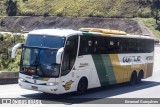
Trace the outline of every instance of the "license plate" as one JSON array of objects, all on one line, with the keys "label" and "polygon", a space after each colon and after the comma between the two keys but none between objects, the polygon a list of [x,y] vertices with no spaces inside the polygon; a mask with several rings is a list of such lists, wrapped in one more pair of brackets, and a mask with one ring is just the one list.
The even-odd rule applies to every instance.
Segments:
[{"label": "license plate", "polygon": [[34,86],[30,87],[34,90],[38,90],[38,87]]}]

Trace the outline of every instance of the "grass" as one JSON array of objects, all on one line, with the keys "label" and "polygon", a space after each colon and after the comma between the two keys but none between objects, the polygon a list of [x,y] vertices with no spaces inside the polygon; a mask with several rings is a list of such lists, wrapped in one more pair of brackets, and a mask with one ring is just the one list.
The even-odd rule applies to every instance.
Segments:
[{"label": "grass", "polygon": [[135,20],[142,21],[146,27],[150,29],[152,31],[156,38],[160,39],[160,30],[158,30],[158,25],[156,24],[156,20],[153,18],[132,18]]}]

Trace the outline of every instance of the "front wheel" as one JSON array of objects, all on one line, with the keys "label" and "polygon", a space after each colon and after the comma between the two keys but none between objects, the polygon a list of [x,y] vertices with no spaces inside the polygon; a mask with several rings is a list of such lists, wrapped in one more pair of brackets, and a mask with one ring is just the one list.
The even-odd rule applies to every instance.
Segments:
[{"label": "front wheel", "polygon": [[88,82],[86,78],[81,78],[78,84],[77,89],[77,94],[82,94],[86,91],[88,86]]}]

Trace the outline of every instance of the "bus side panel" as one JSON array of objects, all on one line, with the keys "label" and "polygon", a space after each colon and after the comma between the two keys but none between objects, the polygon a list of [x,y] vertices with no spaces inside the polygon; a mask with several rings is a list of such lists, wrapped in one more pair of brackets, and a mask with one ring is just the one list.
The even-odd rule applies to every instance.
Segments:
[{"label": "bus side panel", "polygon": [[116,78],[114,72],[114,71],[111,60],[108,54],[94,54],[96,55],[92,55],[92,57],[94,61],[97,73],[101,84],[101,86],[109,85],[111,84],[115,84],[117,83]]},{"label": "bus side panel", "polygon": [[117,83],[121,83],[126,82],[130,80],[130,76],[132,72],[131,70],[131,66],[129,65],[121,65],[118,57],[118,54],[110,54],[110,58],[113,66],[114,72],[116,79]]},{"label": "bus side panel", "polygon": [[83,55],[78,57],[76,62],[75,67],[77,70],[78,71],[74,74],[79,78],[76,78],[77,84],[77,86],[79,81],[82,77],[86,77],[88,80],[88,88],[92,88],[99,87],[101,86],[99,78],[97,72],[95,65],[95,64],[91,55]]},{"label": "bus side panel", "polygon": [[76,87],[75,87],[77,83],[76,84],[76,79],[75,74],[76,70],[71,70],[67,75],[63,76],[61,76],[59,80],[60,80],[59,83],[59,85],[58,90],[60,94],[64,93],[68,93],[71,92],[76,91]]},{"label": "bus side panel", "polygon": [[150,53],[149,53],[146,58],[147,65],[146,70],[146,74],[145,72],[144,78],[146,78],[152,76],[153,71],[154,59],[154,52]]},{"label": "bus side panel", "polygon": [[[136,71],[137,73],[137,77],[138,75],[138,73],[142,70],[144,73],[144,78],[146,78],[152,76],[153,68],[153,53],[140,53],[136,54],[132,53],[133,54],[118,54],[118,56],[116,55],[115,54],[111,55],[110,56],[112,60],[112,62],[114,66],[114,68],[115,74],[119,74],[116,72],[121,72],[120,75],[125,75],[123,76],[127,75],[126,76],[123,80],[124,81],[120,81],[117,83],[125,82],[129,81],[133,71]],[[125,65],[126,69],[123,69],[126,71],[121,71],[121,67],[124,67]],[[117,78],[118,80],[120,79],[118,78]],[[120,62],[118,63],[115,62]],[[118,57],[118,60],[117,58]]]},{"label": "bus side panel", "polygon": [[148,63],[147,66],[146,71],[144,77],[145,78],[152,76],[153,70],[153,63]]}]

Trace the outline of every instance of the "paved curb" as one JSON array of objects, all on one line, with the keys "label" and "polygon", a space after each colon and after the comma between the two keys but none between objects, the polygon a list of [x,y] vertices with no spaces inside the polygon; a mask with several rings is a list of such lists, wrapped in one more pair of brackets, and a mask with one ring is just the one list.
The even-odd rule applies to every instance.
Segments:
[{"label": "paved curb", "polygon": [[18,72],[0,72],[0,85],[1,85],[4,84],[2,85],[7,84],[13,84],[18,83]]}]

